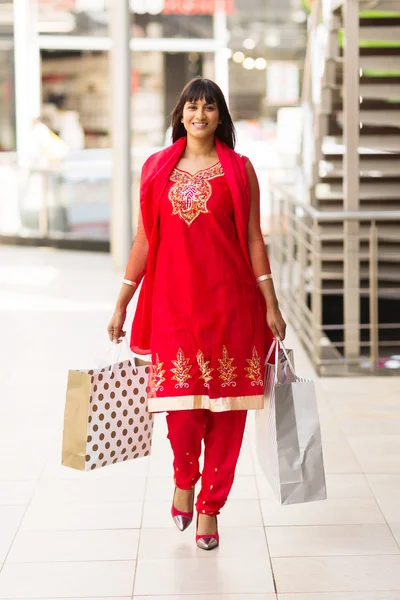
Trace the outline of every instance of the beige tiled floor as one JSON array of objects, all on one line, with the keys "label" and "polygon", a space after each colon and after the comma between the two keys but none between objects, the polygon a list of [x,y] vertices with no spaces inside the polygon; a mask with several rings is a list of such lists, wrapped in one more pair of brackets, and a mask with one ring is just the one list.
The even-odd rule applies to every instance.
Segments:
[{"label": "beige tiled floor", "polygon": [[[182,534],[173,526],[169,513],[172,494],[171,455],[163,416],[157,417],[152,457],[85,474],[60,466],[60,449],[67,368],[89,367],[108,350],[105,328],[119,287],[120,275],[112,273],[110,257],[99,254],[16,248],[0,248],[0,313],[2,333],[0,360],[2,367],[0,402],[0,599],[154,600],[400,600],[400,379],[326,379],[316,380],[324,445],[329,500],[301,506],[278,506],[255,458],[252,421],[250,417],[233,491],[220,519],[221,547],[208,554],[195,547],[193,526]],[[293,332],[289,332],[288,345],[295,349],[297,369],[306,376],[313,372]]]}]

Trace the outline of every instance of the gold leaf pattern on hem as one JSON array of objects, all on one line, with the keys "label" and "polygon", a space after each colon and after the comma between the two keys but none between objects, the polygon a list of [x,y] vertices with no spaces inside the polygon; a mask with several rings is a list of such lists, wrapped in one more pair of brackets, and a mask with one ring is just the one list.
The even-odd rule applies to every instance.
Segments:
[{"label": "gold leaf pattern on hem", "polygon": [[205,361],[203,351],[199,350],[196,356],[198,364],[202,374],[200,378],[204,380],[204,384],[208,389],[209,385],[209,381],[213,379],[212,375],[211,377],[211,373],[214,369],[209,367],[210,363],[210,361]]},{"label": "gold leaf pattern on hem", "polygon": [[155,392],[159,391],[163,391],[162,383],[166,380],[164,376],[166,372],[163,368],[164,363],[159,360],[159,356],[160,355],[156,354],[156,364],[152,366],[152,387],[153,385],[152,391]]},{"label": "gold leaf pattern on hem", "polygon": [[189,386],[186,380],[191,378],[190,372],[191,368],[190,359],[186,359],[183,352],[180,347],[177,354],[177,358],[175,361],[171,361],[175,368],[170,370],[173,374],[172,380],[178,381],[176,385],[175,383],[175,388],[182,387],[188,388]]},{"label": "gold leaf pattern on hem", "polygon": [[263,382],[261,374],[261,361],[259,356],[255,347],[254,346],[251,360],[247,358],[248,367],[244,367],[247,372],[246,377],[247,378],[252,380],[251,384],[252,386],[259,385],[263,385]]},{"label": "gold leaf pattern on hem", "polygon": [[228,350],[227,350],[226,346],[223,346],[223,358],[218,360],[220,364],[218,370],[220,373],[219,377],[223,380],[222,387],[231,386],[229,385],[236,386],[236,382],[233,380],[238,376],[234,372],[237,368],[233,363],[234,359],[229,358]]}]

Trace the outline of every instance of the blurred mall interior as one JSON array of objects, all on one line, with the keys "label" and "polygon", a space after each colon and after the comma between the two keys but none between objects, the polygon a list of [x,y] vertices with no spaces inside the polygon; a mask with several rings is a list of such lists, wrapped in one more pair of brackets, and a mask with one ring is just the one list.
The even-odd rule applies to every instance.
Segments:
[{"label": "blurred mall interior", "polygon": [[[300,0],[222,0],[220,14],[214,14],[219,2],[202,1],[132,0],[131,5],[131,90],[133,169],[137,177],[144,158],[169,141],[170,114],[180,91],[188,80],[197,75],[218,79],[227,94],[243,150],[255,141],[253,155],[261,167],[277,166],[273,146],[276,142],[278,112],[281,107],[298,107],[306,38],[306,12]],[[35,11],[24,2],[0,2],[1,108],[0,146],[13,165],[13,152],[17,151],[16,128],[17,120],[40,117],[67,145],[48,149],[49,164],[62,163],[62,177],[50,174],[46,182],[49,206],[48,234],[56,232],[65,236],[91,240],[107,240],[109,236],[111,118],[109,0],[38,0]],[[1,232],[40,230],[40,215],[32,199],[22,194],[16,222],[8,223],[2,219]],[[20,9],[20,19],[29,19],[31,44],[23,40],[21,54],[15,53],[13,23]],[[14,83],[15,55],[23,62],[29,60],[31,65],[19,99]],[[28,94],[30,101],[30,112],[24,104]],[[37,158],[30,155],[30,163]]]},{"label": "blurred mall interior", "polygon": [[[237,150],[251,158],[260,179],[262,229],[277,273],[276,285],[300,339],[320,374],[366,373],[397,374],[400,367],[400,192],[400,137],[400,2],[396,0],[175,0],[129,0],[130,64],[127,85],[129,89],[133,232],[136,224],[140,170],[145,158],[170,142],[170,112],[183,85],[196,74],[217,80],[226,95],[238,134]],[[117,112],[113,79],[111,16],[117,4],[109,0],[0,0],[0,235],[3,243],[44,245],[109,252],[113,209],[113,115]]]}]

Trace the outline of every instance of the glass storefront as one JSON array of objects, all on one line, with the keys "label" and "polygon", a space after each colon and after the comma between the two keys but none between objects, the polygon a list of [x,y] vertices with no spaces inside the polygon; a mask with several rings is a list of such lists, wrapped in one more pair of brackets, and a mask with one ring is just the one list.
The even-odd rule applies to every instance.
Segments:
[{"label": "glass storefront", "polygon": [[[132,63],[131,78],[133,197],[137,201],[139,172],[145,158],[170,141],[170,115],[180,90],[196,74],[216,79],[224,68],[229,89],[229,103],[238,134],[238,150],[252,159],[259,173],[262,189],[266,189],[269,169],[281,166],[277,158],[278,124],[284,114],[281,107],[295,108],[298,103],[306,36],[305,14],[300,0],[222,0],[222,4],[213,0],[131,0]],[[20,227],[24,234],[37,229],[43,234],[86,239],[108,239],[111,189],[110,72],[109,38],[110,0],[37,0],[41,77],[41,106],[40,125],[47,127],[53,136],[45,160],[27,176],[22,199],[20,189],[18,201],[21,213]],[[1,46],[5,38],[0,36],[1,148],[8,151],[15,147],[15,102],[13,96],[13,57],[12,36],[9,31],[8,46]],[[226,7],[226,16],[222,18],[213,15],[217,5]],[[35,188],[36,200],[32,201],[29,190]],[[7,5],[10,12],[11,3],[0,1],[0,5]],[[45,201],[38,200],[45,194]]]},{"label": "glass storefront", "polygon": [[[185,4],[189,7],[190,3],[184,2],[180,11],[179,4],[162,0],[131,0],[131,29],[133,37],[146,38],[213,38],[213,23],[212,10],[208,10],[209,14],[202,14],[201,3],[197,4],[200,8],[192,14],[185,8]],[[76,36],[108,36],[109,14],[110,3],[116,0],[39,0],[39,32],[43,34],[56,34]],[[182,14],[182,10],[187,10],[188,14]],[[175,5],[179,10],[174,10]]]}]

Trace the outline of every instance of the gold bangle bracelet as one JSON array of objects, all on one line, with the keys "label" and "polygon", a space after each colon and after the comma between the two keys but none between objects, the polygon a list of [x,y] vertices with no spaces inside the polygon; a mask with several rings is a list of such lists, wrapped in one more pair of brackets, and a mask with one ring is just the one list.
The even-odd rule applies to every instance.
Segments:
[{"label": "gold bangle bracelet", "polygon": [[135,282],[127,279],[123,279],[123,283],[132,287],[137,288],[137,286],[136,282]]},{"label": "gold bangle bracelet", "polygon": [[256,279],[257,284],[258,284],[263,281],[267,280],[272,279],[272,274],[270,273],[271,274],[266,274],[261,276]]}]

